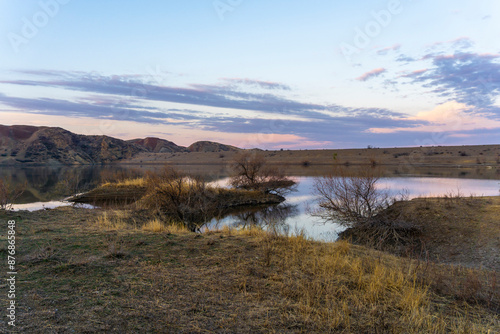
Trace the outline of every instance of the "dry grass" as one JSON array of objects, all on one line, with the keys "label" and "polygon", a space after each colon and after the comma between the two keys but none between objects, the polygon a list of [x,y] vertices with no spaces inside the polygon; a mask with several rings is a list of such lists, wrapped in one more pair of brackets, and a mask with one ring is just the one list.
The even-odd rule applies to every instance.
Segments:
[{"label": "dry grass", "polygon": [[104,211],[104,213],[95,219],[94,224],[100,229],[106,231],[119,230],[123,230],[129,228],[129,226],[126,221],[129,216],[127,211],[117,210],[110,210],[108,211]]},{"label": "dry grass", "polygon": [[[310,166],[335,164],[342,165],[353,165],[378,166],[382,165],[403,166],[407,171],[419,166],[458,166],[456,165],[475,167],[484,165],[497,166],[500,160],[500,145],[479,145],[475,146],[449,146],[389,148],[355,149],[343,149],[267,151],[263,152],[266,162],[270,164],[277,164],[296,165],[303,169],[303,162],[307,161]],[[192,152],[182,154],[160,153],[143,153],[122,162],[129,163],[159,164],[167,161],[172,164],[193,165],[199,165],[201,170],[206,170],[207,166],[232,163],[238,152],[225,152],[222,159],[219,152]],[[478,166],[478,159],[482,164]]]},{"label": "dry grass", "polygon": [[463,332],[469,327],[471,333],[485,332],[495,321],[495,317],[490,317],[489,322],[471,324],[463,316],[449,315],[457,306],[450,301],[441,300],[441,306],[448,310],[436,312],[435,294],[429,291],[428,286],[419,283],[417,267],[405,266],[399,259],[353,246],[345,242],[321,244],[308,241],[302,236],[283,238],[275,238],[263,237],[261,246],[264,250],[263,263],[265,267],[275,267],[275,272],[280,274],[274,277],[281,282],[280,292],[288,301],[288,306],[294,308],[296,312],[281,314],[288,321],[301,321],[305,324],[317,326],[322,330],[332,330],[359,333],[364,332],[431,333],[453,332],[458,329]]},{"label": "dry grass", "polygon": [[[329,243],[312,242],[300,234],[288,237],[254,227],[242,230],[227,228],[202,234],[167,231],[152,233],[133,227],[134,213],[107,212],[102,221],[127,223],[125,229],[109,230],[96,223],[105,212],[71,208],[60,208],[55,210],[3,215],[0,219],[17,219],[20,237],[18,271],[24,276],[20,285],[17,331],[35,333],[68,332],[96,332],[119,333],[150,332],[199,333],[205,332],[258,333],[280,332],[303,333],[491,333],[500,331],[498,315],[488,307],[441,293],[418,279],[425,267],[417,261],[399,258],[345,242]],[[163,222],[148,218],[144,223],[155,229]],[[0,322],[0,331],[6,332],[5,323]],[[7,302],[3,294],[0,299]]]},{"label": "dry grass", "polygon": [[188,233],[190,232],[186,225],[181,223],[171,222],[165,222],[157,218],[147,222],[147,223],[142,226],[142,230],[145,231],[157,233],[170,233],[174,234],[183,233]]},{"label": "dry grass", "polygon": [[146,179],[143,177],[136,177],[138,178],[126,179],[125,179],[113,182],[109,182],[109,181],[102,184],[102,186],[115,186],[119,187],[128,186],[145,187],[147,183]]}]

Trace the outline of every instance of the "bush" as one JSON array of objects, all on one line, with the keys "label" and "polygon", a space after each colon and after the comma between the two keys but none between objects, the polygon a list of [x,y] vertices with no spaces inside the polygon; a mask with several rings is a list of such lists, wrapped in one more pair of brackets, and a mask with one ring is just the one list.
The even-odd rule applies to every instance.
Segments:
[{"label": "bush", "polygon": [[147,189],[146,193],[139,203],[140,207],[154,210],[166,214],[173,220],[186,223],[190,229],[195,230],[203,223],[207,220],[216,215],[218,209],[217,196],[217,189],[207,186],[206,182],[202,179],[189,177],[168,166],[167,166],[158,174],[149,173],[146,177],[146,185]]},{"label": "bush", "polygon": [[245,151],[235,156],[232,167],[234,174],[231,179],[231,185],[236,188],[241,189],[262,191],[260,192],[282,195],[291,190],[295,184],[295,182],[285,176],[283,171],[276,167],[267,166],[263,155],[255,152]]},{"label": "bush", "polygon": [[381,189],[376,185],[380,178],[377,171],[372,168],[355,171],[338,168],[334,176],[328,176],[317,178],[314,185],[314,192],[318,197],[319,209],[311,211],[312,215],[321,217],[326,221],[340,224],[349,228],[343,235],[349,237],[353,241],[379,248],[383,245],[391,245],[399,247],[403,243],[410,241],[412,237],[419,233],[419,229],[415,226],[415,219],[407,215],[393,205],[398,201],[407,200],[407,195],[403,193],[392,197],[387,189]]},{"label": "bush", "polygon": [[312,213],[326,220],[336,222],[348,227],[370,223],[382,219],[381,213],[398,200],[406,200],[407,194],[400,194],[395,196],[391,196],[388,189],[381,189],[377,184],[380,178],[379,173],[375,168],[368,168],[356,170],[348,170],[347,168],[337,167],[334,173],[330,175],[317,178],[314,183],[314,192],[318,197],[319,209]]},{"label": "bush", "polygon": [[17,199],[23,194],[27,184],[24,184],[16,189],[15,189],[7,182],[0,178],[0,210],[12,210],[12,205],[15,201]]},{"label": "bush", "polygon": [[341,168],[337,168],[336,176],[331,175],[317,178],[314,183],[314,193],[319,196],[319,204],[320,210],[314,213],[326,220],[337,222],[350,227],[354,225],[364,223],[373,218],[392,203],[393,199],[389,196],[387,191],[377,188],[376,185],[379,179],[371,169],[365,169],[356,174]]}]

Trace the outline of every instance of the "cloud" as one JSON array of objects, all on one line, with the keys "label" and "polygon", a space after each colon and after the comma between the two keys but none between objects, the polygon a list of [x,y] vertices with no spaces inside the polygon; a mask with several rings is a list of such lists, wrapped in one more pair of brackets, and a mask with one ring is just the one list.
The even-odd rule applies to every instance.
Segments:
[{"label": "cloud", "polygon": [[202,119],[199,115],[196,117],[187,113],[181,113],[174,111],[166,111],[160,112],[155,109],[118,101],[112,99],[105,101],[103,98],[95,103],[91,102],[92,98],[74,101],[46,98],[32,98],[10,97],[0,93],[0,102],[8,106],[30,113],[56,116],[77,117],[89,117],[99,119],[108,119],[124,121],[133,121],[141,123],[168,123],[172,122],[179,123]]},{"label": "cloud", "polygon": [[432,110],[419,112],[415,117],[409,117],[400,121],[410,121],[421,123],[415,126],[394,127],[370,128],[368,132],[377,133],[416,132],[425,132],[429,133],[446,132],[452,133],[485,129],[487,130],[500,129],[500,121],[489,118],[490,115],[472,111],[475,107],[454,101],[441,104]]},{"label": "cloud", "polygon": [[[129,97],[125,98],[119,95],[102,93],[103,89],[99,86],[98,92],[92,91],[89,95],[72,100],[49,98],[29,98],[0,95],[0,103],[23,112],[38,115],[46,115],[70,118],[87,118],[112,120],[118,122],[131,122],[155,125],[161,124],[170,125],[180,125],[185,129],[215,133],[229,133],[246,135],[259,134],[264,137],[270,134],[278,136],[295,135],[291,140],[278,139],[291,145],[295,139],[300,145],[312,147],[319,143],[345,143],[347,137],[362,139],[371,135],[364,133],[370,126],[395,126],[393,118],[402,116],[402,114],[381,108],[351,108],[338,105],[320,105],[321,112],[312,112],[307,110],[301,113],[294,112],[301,117],[291,118],[286,109],[278,108],[274,111],[258,117],[253,112],[251,117],[245,110],[237,114],[203,110],[194,105],[192,109],[180,108],[162,108],[157,104],[153,107],[141,104],[146,102],[137,97]],[[200,90],[216,91],[228,88],[208,86]],[[251,99],[254,95],[238,91],[238,96]],[[269,95],[267,101],[280,100]],[[230,90],[227,95],[237,93]],[[350,146],[357,146],[354,141]],[[116,93],[116,87],[111,90]]]},{"label": "cloud", "polygon": [[[67,98],[68,93],[60,94],[66,98],[35,97],[31,98],[0,95],[0,104],[34,115],[50,115],[68,119],[85,118],[111,120],[128,127],[132,124],[155,125],[179,125],[179,131],[173,141],[187,131],[237,138],[257,138],[255,144],[248,143],[245,147],[264,145],[268,147],[319,147],[323,145],[341,147],[365,147],[369,144],[393,146],[412,145],[419,136],[428,136],[428,131],[450,129],[444,120],[435,118],[438,113],[432,114],[422,113],[413,117],[384,108],[352,108],[340,105],[305,103],[279,95],[283,90],[271,83],[241,79],[227,80],[223,83],[210,85],[193,84],[186,87],[165,86],[152,84],[133,75],[123,76],[105,76],[79,72],[58,72],[53,75],[47,71],[38,73],[30,72],[29,75],[43,77],[30,80],[9,80],[1,83],[37,87],[53,87],[71,91],[84,92],[88,95],[79,93],[77,98]],[[491,125],[492,113],[467,109],[471,105],[458,101],[460,113],[446,114],[448,118],[461,116],[467,126],[454,132],[458,134],[476,130],[470,123]],[[426,70],[415,71],[403,79],[418,82],[436,71],[437,67],[433,65]],[[162,101],[184,104],[181,108],[162,107]],[[259,91],[264,87],[271,87],[268,92]],[[427,86],[431,78],[421,82]],[[445,91],[446,87],[433,87]],[[169,133],[174,129],[169,126]],[[257,93],[253,86],[259,88]],[[464,137],[453,137],[457,140]],[[426,60],[433,62],[434,58]],[[460,108],[467,105],[466,109]]]},{"label": "cloud", "polygon": [[249,86],[257,86],[261,88],[275,90],[284,90],[288,91],[291,90],[290,86],[284,84],[273,82],[263,81],[244,78],[224,78],[223,80],[227,82],[232,83],[241,84]]},{"label": "cloud", "polygon": [[430,45],[430,49],[435,49],[441,47],[443,47],[449,50],[455,51],[460,49],[465,50],[471,48],[475,43],[468,37],[463,36],[452,40],[444,41],[440,42],[436,42]]},{"label": "cloud", "polygon": [[433,66],[421,72],[417,71],[406,75],[413,83],[417,83],[437,94],[450,100],[455,100],[465,104],[483,108],[493,105],[500,91],[500,55],[494,54],[488,54],[466,53],[458,52],[453,54],[435,55],[427,55],[421,60],[430,60]]},{"label": "cloud", "polygon": [[409,73],[404,74],[399,77],[413,78],[417,78],[421,76],[427,72],[428,70],[426,67],[425,69],[421,69],[412,71]]},{"label": "cloud", "polygon": [[416,59],[403,54],[400,54],[396,59],[396,61],[400,62],[404,62],[407,63],[415,61]]},{"label": "cloud", "polygon": [[395,44],[395,45],[388,47],[383,48],[376,51],[377,54],[380,55],[385,55],[390,51],[398,51],[401,47],[401,45],[399,44]]},{"label": "cloud", "polygon": [[[60,88],[70,90],[112,95],[145,100],[177,103],[233,109],[250,110],[273,113],[283,110],[290,114],[313,114],[325,108],[325,106],[311,103],[303,103],[285,98],[275,94],[267,93],[253,93],[237,90],[227,86],[219,85],[192,85],[188,88],[184,87],[171,87],[151,84],[130,75],[125,76],[119,75],[107,76],[89,75],[76,72],[67,72],[64,76],[59,72],[57,78],[48,78],[44,80],[5,80],[0,83],[27,86],[36,86]],[[275,87],[279,84],[256,81],[260,86]]]},{"label": "cloud", "polygon": [[361,81],[366,81],[373,78],[378,76],[387,71],[386,70],[385,68],[378,68],[371,71],[364,73],[359,77],[355,79]]}]

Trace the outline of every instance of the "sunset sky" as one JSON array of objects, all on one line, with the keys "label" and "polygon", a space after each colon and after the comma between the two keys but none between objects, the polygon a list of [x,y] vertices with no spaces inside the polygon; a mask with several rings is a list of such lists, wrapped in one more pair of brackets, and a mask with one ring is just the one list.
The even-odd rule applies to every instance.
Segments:
[{"label": "sunset sky", "polygon": [[186,0],[182,1],[78,0],[0,0],[0,125],[24,124],[61,127],[80,134],[103,134],[124,139],[152,136],[170,140],[180,145],[188,145],[199,140],[211,140],[246,148],[290,149],[380,147],[435,145],[500,144],[500,0],[423,0],[355,1],[327,0],[306,1],[286,0]]}]

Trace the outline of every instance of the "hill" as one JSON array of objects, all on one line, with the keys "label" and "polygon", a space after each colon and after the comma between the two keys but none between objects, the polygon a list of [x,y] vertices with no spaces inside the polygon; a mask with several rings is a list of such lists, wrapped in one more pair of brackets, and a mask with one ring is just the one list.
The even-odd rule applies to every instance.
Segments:
[{"label": "hill", "polygon": [[119,139],[106,136],[88,136],[75,134],[61,128],[51,127],[39,127],[18,125],[10,126],[0,125],[0,164],[17,164],[21,163],[42,164],[62,164],[66,165],[77,164],[96,164],[109,163],[132,157],[136,154],[147,150],[142,147]]},{"label": "hill", "polygon": [[162,139],[152,137],[148,137],[143,139],[138,139],[128,140],[127,142],[138,145],[144,148],[149,152],[154,153],[169,153],[186,152],[189,150],[185,147],[176,145],[176,144],[170,141]]},{"label": "hill", "polygon": [[194,143],[187,148],[190,152],[228,152],[230,151],[235,152],[241,150],[238,148],[233,146],[221,144],[216,142],[206,141],[199,141]]},{"label": "hill", "polygon": [[85,135],[76,134],[58,127],[41,127],[21,125],[6,126],[0,124],[0,165],[33,164],[60,164],[64,165],[87,164],[103,164],[121,161],[130,161],[136,158],[143,159],[140,153],[154,156],[164,154],[186,153],[195,152],[201,153],[214,152],[235,152],[240,150],[233,146],[207,141],[196,142],[187,148],[164,139],[149,137],[142,139],[123,140],[107,136]]}]

